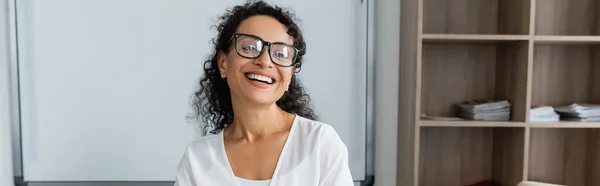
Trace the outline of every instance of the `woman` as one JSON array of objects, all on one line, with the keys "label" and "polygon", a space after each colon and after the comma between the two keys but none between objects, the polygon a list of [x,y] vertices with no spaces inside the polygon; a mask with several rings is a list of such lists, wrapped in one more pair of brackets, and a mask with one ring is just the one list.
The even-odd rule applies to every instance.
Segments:
[{"label": "woman", "polygon": [[196,112],[194,117],[204,122],[203,129],[211,134],[189,144],[179,165],[175,185],[192,185],[283,186],[349,186],[353,184],[348,164],[348,153],[346,147],[332,127],[317,121],[314,112],[309,106],[310,99],[303,89],[295,74],[300,71],[306,48],[302,33],[294,21],[291,13],[278,7],[273,7],[263,2],[253,2],[234,7],[221,17],[217,29],[219,33],[214,41],[215,49],[210,59],[205,62],[204,75],[200,81],[200,89],[195,93],[194,102]]}]

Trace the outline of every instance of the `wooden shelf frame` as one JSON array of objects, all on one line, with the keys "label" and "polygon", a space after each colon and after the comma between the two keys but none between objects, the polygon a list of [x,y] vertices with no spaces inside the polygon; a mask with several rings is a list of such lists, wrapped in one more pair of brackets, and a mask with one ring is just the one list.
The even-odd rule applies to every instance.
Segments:
[{"label": "wooden shelf frame", "polygon": [[[596,0],[515,0],[406,0],[401,2],[401,73],[399,103],[400,108],[399,119],[399,137],[398,175],[403,178],[412,177],[397,185],[427,186],[432,185],[466,185],[486,179],[509,185],[528,180],[571,185],[600,185],[600,178],[591,175],[600,175],[600,157],[600,141],[600,122],[535,122],[529,121],[529,108],[541,105],[559,106],[575,102],[600,103],[600,65],[600,3]],[[452,104],[474,98],[508,98],[513,104],[511,121],[443,121],[421,120],[420,115],[457,116]],[[585,161],[571,161],[568,157],[582,157]],[[571,153],[568,148],[574,148],[577,152]],[[553,165],[557,162],[564,162],[560,165]],[[560,155],[548,155],[555,152]]]}]

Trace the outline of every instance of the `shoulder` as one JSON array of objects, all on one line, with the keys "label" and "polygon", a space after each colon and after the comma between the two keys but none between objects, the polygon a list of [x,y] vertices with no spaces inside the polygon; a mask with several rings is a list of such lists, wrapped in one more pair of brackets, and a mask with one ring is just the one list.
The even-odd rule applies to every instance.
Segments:
[{"label": "shoulder", "polygon": [[320,138],[324,136],[326,137],[329,136],[333,135],[337,135],[337,134],[334,128],[330,125],[326,123],[309,119],[299,116],[297,116],[295,125],[296,129],[295,128],[296,132],[300,134],[300,136],[313,138]]},{"label": "shoulder", "polygon": [[316,121],[309,120],[301,117],[298,121],[299,127],[301,130],[310,131],[303,134],[302,138],[305,138],[301,141],[311,141],[312,143],[308,144],[313,150],[314,160],[318,166],[320,175],[319,179],[321,184],[319,185],[352,185],[352,178],[348,161],[349,158],[348,153],[348,149],[334,128],[328,124]]},{"label": "shoulder", "polygon": [[178,166],[178,170],[175,185],[195,185],[199,182],[206,183],[209,185],[213,185],[214,179],[218,179],[222,178],[222,175],[226,175],[226,171],[224,172],[226,165],[223,159],[222,150],[220,144],[221,135],[219,134],[212,135],[203,137],[189,143],[186,147],[182,158]]},{"label": "shoulder", "polygon": [[296,125],[297,125],[297,132],[302,139],[303,137],[305,142],[307,140],[312,142],[311,145],[314,145],[321,154],[323,153],[327,154],[330,150],[337,154],[341,149],[341,153],[347,152],[346,146],[341,139],[338,134],[336,130],[329,124],[318,121],[312,120],[298,116],[298,117]]},{"label": "shoulder", "polygon": [[219,148],[219,140],[220,134],[213,134],[215,135],[211,135],[205,136],[191,142],[186,146],[185,153],[189,155],[199,155],[204,153],[208,153],[213,151],[217,151]]},{"label": "shoulder", "polygon": [[330,125],[326,123],[305,118],[300,116],[296,116],[296,121],[295,125],[296,125],[298,131],[305,134],[321,135],[326,134],[336,133],[334,128]]},{"label": "shoulder", "polygon": [[202,165],[206,169],[212,167],[215,162],[215,158],[221,153],[220,150],[221,149],[219,145],[220,143],[219,139],[220,135],[216,134],[202,137],[189,143],[186,147],[184,153],[184,162],[190,163],[196,165]]}]

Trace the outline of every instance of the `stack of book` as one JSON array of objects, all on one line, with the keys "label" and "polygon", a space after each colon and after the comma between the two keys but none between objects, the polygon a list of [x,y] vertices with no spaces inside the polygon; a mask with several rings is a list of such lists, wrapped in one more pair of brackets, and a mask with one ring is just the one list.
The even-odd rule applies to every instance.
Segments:
[{"label": "stack of book", "polygon": [[577,103],[555,108],[556,112],[560,114],[560,118],[563,120],[574,121],[587,121],[596,122],[600,121],[600,105],[586,104],[575,104]]},{"label": "stack of book", "polygon": [[506,121],[510,120],[511,108],[511,103],[507,100],[470,100],[472,101],[467,101],[457,104],[460,109],[459,117],[470,120],[495,121]]},{"label": "stack of book", "polygon": [[550,106],[539,106],[541,107],[537,107],[530,110],[530,121],[538,121],[540,122],[545,121],[558,121],[560,120],[560,116],[556,113],[554,108]]}]

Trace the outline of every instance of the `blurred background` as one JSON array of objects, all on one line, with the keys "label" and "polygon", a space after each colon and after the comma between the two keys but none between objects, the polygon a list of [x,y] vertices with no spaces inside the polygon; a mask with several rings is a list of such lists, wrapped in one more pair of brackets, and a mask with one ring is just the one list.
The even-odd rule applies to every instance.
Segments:
[{"label": "blurred background", "polygon": [[[213,1],[167,0],[0,0],[0,186],[12,185],[16,182],[31,185],[172,185],[176,167],[187,144],[200,136],[195,123],[186,122],[185,116],[191,112],[190,99],[202,70],[203,62],[211,51],[210,40],[217,35],[214,26],[217,17],[233,6],[245,2],[240,0]],[[395,185],[401,174],[396,171],[398,108],[400,2],[392,0],[307,0],[303,1],[271,0],[266,2],[293,9],[306,39],[308,52],[299,77],[312,97],[321,120],[333,126],[349,148],[351,170],[357,185],[371,185],[375,177],[375,185]]]}]

